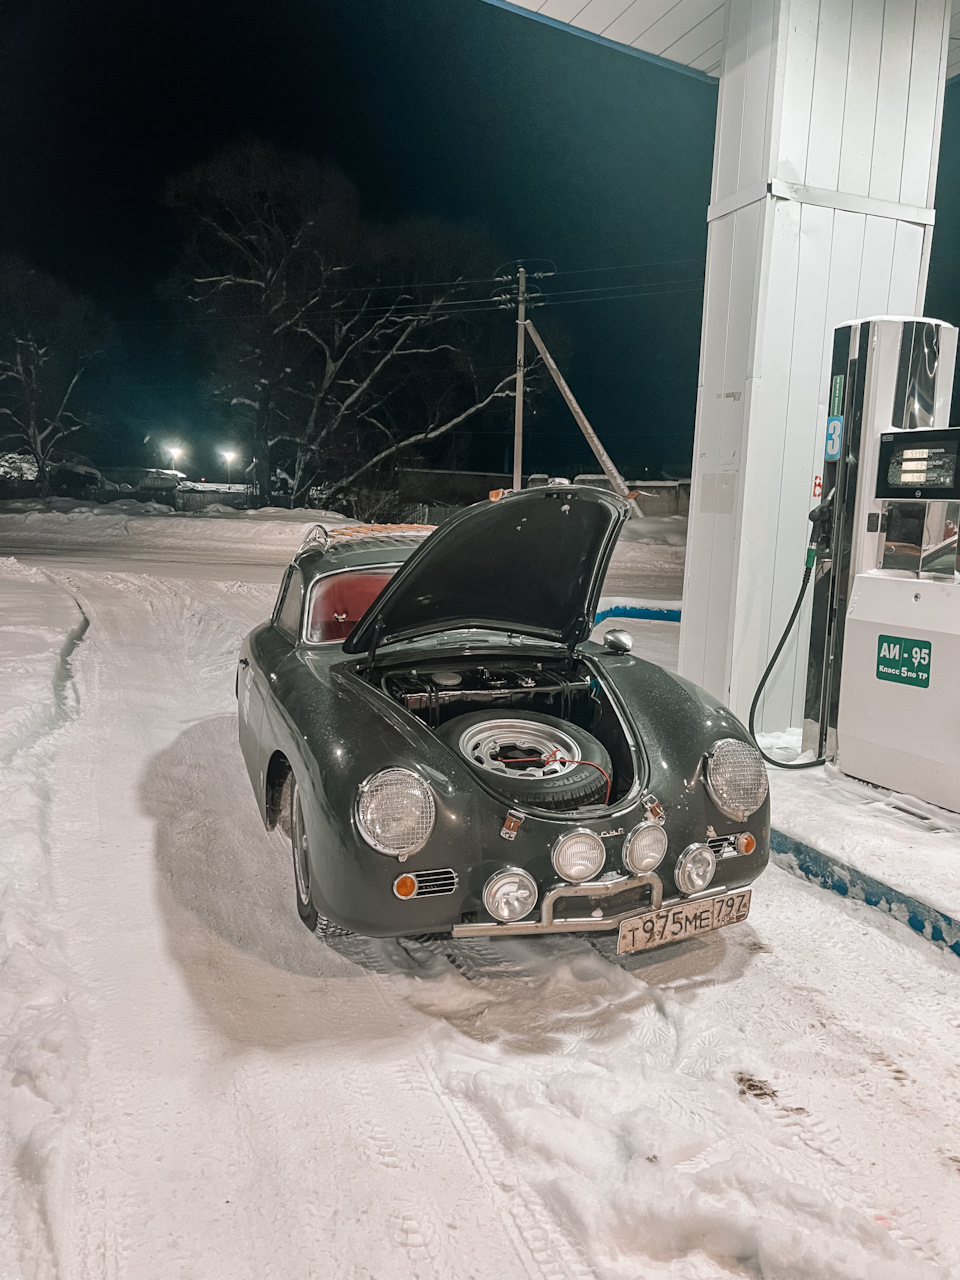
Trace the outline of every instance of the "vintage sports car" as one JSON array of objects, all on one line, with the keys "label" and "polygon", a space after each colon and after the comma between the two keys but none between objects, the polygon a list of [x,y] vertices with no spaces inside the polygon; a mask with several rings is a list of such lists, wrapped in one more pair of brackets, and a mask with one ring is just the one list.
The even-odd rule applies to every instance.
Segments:
[{"label": "vintage sports car", "polygon": [[286,571],[272,617],[244,640],[237,677],[240,743],[265,825],[290,836],[298,914],[313,931],[335,926],[373,936],[446,934],[458,937],[619,930],[619,950],[629,952],[701,934],[746,918],[751,884],[769,860],[769,801],[764,764],[747,731],[727,709],[701,689],[630,652],[630,635],[611,630],[600,645],[589,640],[603,577],[627,511],[621,500],[602,490],[557,483],[470,507],[432,532],[422,527],[336,524],[314,527]]}]

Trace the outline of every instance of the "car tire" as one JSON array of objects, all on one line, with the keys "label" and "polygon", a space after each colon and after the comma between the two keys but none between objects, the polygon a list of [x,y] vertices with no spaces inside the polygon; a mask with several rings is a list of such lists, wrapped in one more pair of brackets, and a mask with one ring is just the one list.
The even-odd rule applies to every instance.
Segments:
[{"label": "car tire", "polygon": [[290,835],[294,874],[294,883],[298,914],[305,926],[313,932],[317,930],[319,915],[310,897],[311,876],[308,839],[298,785],[294,778],[290,791]]},{"label": "car tire", "polygon": [[[484,781],[509,801],[551,810],[568,810],[604,802],[613,768],[609,753],[592,734],[572,723],[536,712],[481,711],[455,717],[439,727],[438,734]],[[511,771],[509,761],[520,750],[527,751],[526,741],[534,742],[542,760],[555,750],[566,763],[552,773],[549,764],[541,769],[535,762],[525,773]],[[506,758],[500,759],[501,750]]]}]

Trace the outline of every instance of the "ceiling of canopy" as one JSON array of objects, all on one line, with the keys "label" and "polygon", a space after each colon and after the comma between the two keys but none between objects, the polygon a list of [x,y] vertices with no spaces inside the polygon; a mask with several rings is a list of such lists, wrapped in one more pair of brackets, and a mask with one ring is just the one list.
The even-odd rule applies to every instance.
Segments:
[{"label": "ceiling of canopy", "polygon": [[[724,2],[716,0],[513,0],[513,6],[603,39],[663,58],[714,77],[719,77],[723,43]],[[960,72],[960,0],[954,0],[947,74],[949,79]]]}]

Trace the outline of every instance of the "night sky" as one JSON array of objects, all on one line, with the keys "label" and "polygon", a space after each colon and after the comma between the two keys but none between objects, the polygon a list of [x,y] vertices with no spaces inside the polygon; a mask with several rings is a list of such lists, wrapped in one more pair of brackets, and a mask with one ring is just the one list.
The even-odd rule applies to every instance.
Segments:
[{"label": "night sky", "polygon": [[[195,442],[194,461],[200,470],[219,437],[200,399],[198,353],[183,349],[156,287],[177,261],[177,239],[160,199],[168,177],[245,134],[336,161],[358,185],[371,216],[423,214],[482,222],[505,258],[551,258],[562,274],[543,284],[566,299],[552,310],[568,339],[568,379],[625,472],[687,471],[692,442],[716,85],[476,0],[276,0],[270,5],[101,0],[7,4],[0,62],[0,248],[14,250],[105,303],[121,328],[127,356],[109,388],[118,427],[96,447],[101,463],[139,462],[145,433],[173,433]],[[531,424],[526,469],[562,472],[591,469],[591,458],[562,407],[551,399]],[[485,442],[472,465],[502,467],[506,451]],[[610,299],[612,292],[650,296]]]}]

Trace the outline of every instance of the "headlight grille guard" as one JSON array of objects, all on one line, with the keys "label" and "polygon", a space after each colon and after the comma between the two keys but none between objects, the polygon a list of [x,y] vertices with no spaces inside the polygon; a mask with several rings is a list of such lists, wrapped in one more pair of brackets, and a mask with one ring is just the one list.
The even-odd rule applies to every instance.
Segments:
[{"label": "headlight grille guard", "polygon": [[[760,751],[754,744],[745,740],[727,737],[717,740],[701,758],[699,770],[705,788],[712,802],[721,813],[737,822],[745,822],[762,806],[769,793],[769,784]],[[759,789],[762,793],[749,809],[745,804],[738,805],[721,795],[718,785],[719,780],[712,777],[712,769],[718,753],[725,748],[744,749],[754,755],[761,774],[762,785]]]}]

